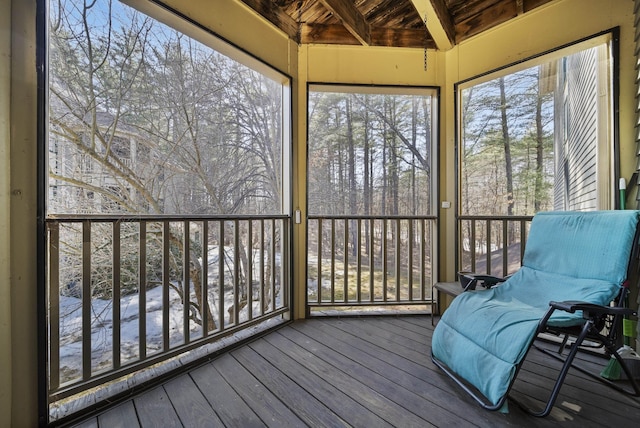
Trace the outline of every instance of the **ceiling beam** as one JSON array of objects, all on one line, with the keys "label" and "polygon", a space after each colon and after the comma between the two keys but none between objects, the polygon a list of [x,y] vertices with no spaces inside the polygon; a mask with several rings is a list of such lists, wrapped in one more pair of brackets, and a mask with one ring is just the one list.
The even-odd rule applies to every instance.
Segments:
[{"label": "ceiling beam", "polygon": [[287,14],[271,0],[240,0],[245,4],[285,33],[286,33],[288,37],[300,44],[299,27],[297,22]]},{"label": "ceiling beam", "polygon": [[447,7],[444,0],[412,0],[414,6],[421,17],[426,17],[426,26],[428,31],[435,43],[437,49],[442,50],[449,50],[455,45],[456,37],[455,28]]},{"label": "ceiling beam", "polygon": [[346,29],[363,45],[371,45],[371,29],[369,24],[364,17],[355,6],[354,1],[334,0],[318,0],[338,19],[339,19]]}]

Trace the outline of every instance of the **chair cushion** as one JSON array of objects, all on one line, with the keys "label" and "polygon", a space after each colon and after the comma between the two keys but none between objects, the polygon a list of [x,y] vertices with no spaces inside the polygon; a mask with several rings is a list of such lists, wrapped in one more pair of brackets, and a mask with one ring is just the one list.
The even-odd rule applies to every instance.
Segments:
[{"label": "chair cushion", "polygon": [[638,217],[638,211],[624,210],[618,211],[569,212],[541,212],[534,216],[526,246],[523,265],[535,269],[579,278],[602,279],[620,284],[626,277],[630,251],[635,234]]},{"label": "chair cushion", "polygon": [[[576,300],[605,305],[615,298],[625,277],[638,218],[637,211],[606,211],[608,212],[569,213],[565,212],[541,213],[534,217],[524,256],[524,266],[504,283],[492,289],[466,292],[455,298],[438,323],[432,337],[432,354],[461,377],[473,385],[495,406],[508,389],[517,367],[525,355],[534,338],[539,321],[549,308],[549,301]],[[583,321],[580,313],[572,314],[556,311],[548,324],[559,326],[580,325]]]}]

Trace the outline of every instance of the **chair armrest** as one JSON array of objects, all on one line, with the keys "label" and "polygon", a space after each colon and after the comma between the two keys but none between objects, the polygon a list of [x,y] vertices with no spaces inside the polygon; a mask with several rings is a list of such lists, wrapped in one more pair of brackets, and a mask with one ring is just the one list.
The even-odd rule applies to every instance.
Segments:
[{"label": "chair armrest", "polygon": [[582,311],[586,314],[591,314],[599,316],[602,315],[635,316],[637,315],[637,311],[631,308],[604,306],[578,301],[570,301],[558,302],[552,301],[548,303],[552,308],[562,310],[566,312],[573,313],[577,311]]},{"label": "chair armrest", "polygon": [[477,274],[469,272],[458,272],[459,278],[464,291],[471,290],[475,290],[477,284],[480,284],[486,288],[490,288],[499,283],[506,281],[509,277],[497,277],[492,275],[482,274]]}]

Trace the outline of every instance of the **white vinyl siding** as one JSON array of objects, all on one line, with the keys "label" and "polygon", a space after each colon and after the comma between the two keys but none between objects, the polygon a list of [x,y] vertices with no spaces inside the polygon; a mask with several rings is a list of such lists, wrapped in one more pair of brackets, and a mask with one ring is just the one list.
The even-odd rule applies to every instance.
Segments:
[{"label": "white vinyl siding", "polygon": [[556,107],[555,150],[557,154],[556,171],[554,185],[554,210],[593,210],[606,207],[611,196],[610,189],[610,173],[606,153],[610,131],[610,121],[609,104],[610,94],[607,62],[599,61],[602,56],[607,57],[608,45],[604,44],[560,59],[557,89],[555,93]]}]

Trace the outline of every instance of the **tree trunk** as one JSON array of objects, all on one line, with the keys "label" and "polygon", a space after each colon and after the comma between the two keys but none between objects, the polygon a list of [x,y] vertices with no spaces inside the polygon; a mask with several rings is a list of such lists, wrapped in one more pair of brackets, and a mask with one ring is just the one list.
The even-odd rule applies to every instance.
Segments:
[{"label": "tree trunk", "polygon": [[[499,78],[500,96],[500,104],[502,131],[505,161],[505,170],[507,193],[507,215],[512,216],[514,212],[514,201],[513,178],[512,162],[509,131],[507,109],[507,101],[504,77]],[[514,236],[512,222],[510,222],[507,241],[509,243],[513,242]]]}]

